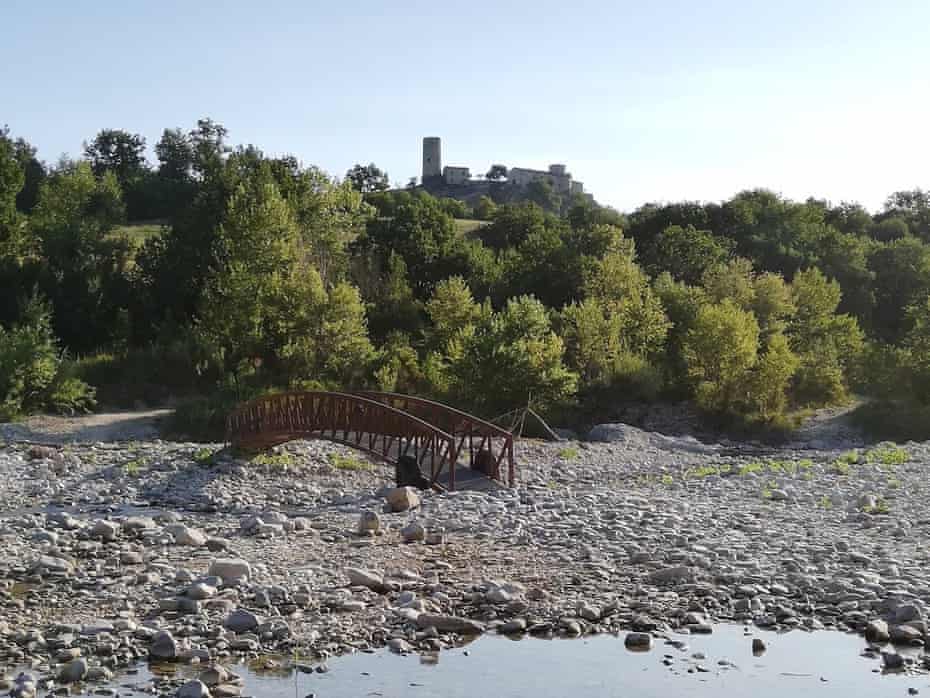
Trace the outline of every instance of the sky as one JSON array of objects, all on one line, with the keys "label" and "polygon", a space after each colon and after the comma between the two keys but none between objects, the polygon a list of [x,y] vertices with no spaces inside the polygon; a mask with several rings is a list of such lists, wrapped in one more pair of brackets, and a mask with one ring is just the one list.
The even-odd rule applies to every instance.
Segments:
[{"label": "sky", "polygon": [[930,186],[930,8],[928,0],[712,0],[629,2],[625,0],[465,0],[449,1],[239,0],[0,0],[0,122],[38,147],[41,158],[54,162],[63,152],[75,157],[102,127],[142,133],[152,147],[166,127],[192,128],[198,118],[209,117],[227,126],[232,144],[254,144],[270,155],[290,154],[340,177],[355,163],[375,162],[400,184],[420,174],[422,136],[441,136],[444,164],[468,166],[483,174],[492,163],[539,168],[562,162],[599,202],[627,211],[647,202],[687,200],[720,201],[745,188],[767,187],[797,200],[811,196],[879,208],[890,191]]}]

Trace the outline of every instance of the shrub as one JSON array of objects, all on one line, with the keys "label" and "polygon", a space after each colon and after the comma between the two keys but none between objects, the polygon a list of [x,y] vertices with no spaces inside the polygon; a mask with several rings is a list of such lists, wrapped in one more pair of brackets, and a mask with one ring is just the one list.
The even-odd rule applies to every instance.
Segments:
[{"label": "shrub", "polygon": [[47,305],[35,298],[26,305],[22,322],[7,329],[0,327],[0,418],[11,419],[19,415],[46,409],[72,413],[89,409],[94,406],[94,393],[92,388],[79,379],[64,373],[58,343],[52,332],[50,314]]}]

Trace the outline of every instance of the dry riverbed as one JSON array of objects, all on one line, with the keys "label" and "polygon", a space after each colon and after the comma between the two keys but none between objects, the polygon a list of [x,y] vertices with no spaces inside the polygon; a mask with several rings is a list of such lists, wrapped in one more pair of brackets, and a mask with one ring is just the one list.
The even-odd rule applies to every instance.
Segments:
[{"label": "dry riverbed", "polygon": [[[313,671],[332,655],[387,646],[397,652],[436,652],[481,633],[582,636],[597,633],[625,633],[627,645],[644,648],[687,633],[712,633],[716,622],[740,622],[757,629],[834,629],[864,633],[887,669],[923,672],[930,583],[927,549],[930,445],[919,443],[848,448],[849,443],[804,442],[776,450],[667,437],[620,425],[595,429],[599,441],[518,444],[519,486],[513,490],[443,494],[390,491],[391,470],[342,447],[323,442],[296,442],[254,459],[237,458],[215,446],[154,440],[40,445],[9,441],[0,449],[0,666],[34,670],[0,679],[16,698],[27,698],[73,680],[107,682],[117,670],[143,658],[214,665],[245,656],[286,655]],[[241,686],[220,667],[181,687],[182,698],[237,695]],[[166,681],[158,690],[171,693],[178,687]]]}]

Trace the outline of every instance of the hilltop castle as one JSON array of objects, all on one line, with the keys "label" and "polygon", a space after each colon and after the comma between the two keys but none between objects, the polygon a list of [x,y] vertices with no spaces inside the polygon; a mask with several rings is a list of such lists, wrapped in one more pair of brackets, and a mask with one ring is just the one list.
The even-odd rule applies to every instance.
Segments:
[{"label": "hilltop castle", "polygon": [[[422,162],[422,183],[425,188],[436,188],[441,187],[448,192],[457,187],[480,184],[486,181],[482,179],[472,179],[469,167],[442,166],[441,141],[440,137],[424,137],[423,141]],[[552,164],[547,171],[515,167],[508,170],[503,181],[516,187],[524,187],[535,181],[547,181],[556,193],[563,195],[585,194],[582,182],[574,180],[564,164]]]}]

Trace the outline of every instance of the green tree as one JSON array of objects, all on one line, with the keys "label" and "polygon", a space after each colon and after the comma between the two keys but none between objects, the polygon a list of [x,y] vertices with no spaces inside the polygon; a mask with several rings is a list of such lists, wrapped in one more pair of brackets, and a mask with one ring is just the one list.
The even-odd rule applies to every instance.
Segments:
[{"label": "green tree", "polygon": [[504,309],[496,313],[487,313],[479,323],[455,338],[445,352],[445,376],[449,398],[487,416],[530,404],[540,409],[546,409],[572,396],[576,390],[577,376],[563,365],[563,341],[552,331],[545,307],[533,297],[521,297],[509,300]]},{"label": "green tree", "polygon": [[879,339],[891,343],[897,343],[908,330],[906,309],[930,293],[930,247],[915,237],[908,236],[877,247],[869,257],[868,266],[875,276],[874,288],[875,302],[872,324],[872,330]]},{"label": "green tree", "polygon": [[801,361],[795,379],[795,393],[799,401],[808,404],[831,404],[843,399],[847,392],[846,374],[856,361],[863,350],[863,335],[853,317],[835,314],[841,298],[839,283],[827,279],[816,267],[797,273],[791,286],[796,313],[789,327],[791,346]]},{"label": "green tree", "polygon": [[25,184],[25,175],[17,158],[12,140],[8,138],[8,132],[4,129],[0,129],[0,261],[18,264],[28,251],[29,241],[26,231],[25,221],[17,208],[17,198]]},{"label": "green tree", "polygon": [[788,393],[792,379],[799,365],[799,360],[790,348],[788,340],[780,331],[769,335],[765,341],[764,351],[748,376],[747,403],[744,409],[752,418],[770,422],[785,413],[788,406]]},{"label": "green tree", "polygon": [[508,169],[506,166],[499,164],[495,164],[491,166],[486,175],[487,180],[498,181],[504,179],[508,176]]},{"label": "green tree", "polygon": [[433,345],[441,349],[462,329],[475,324],[481,316],[481,308],[475,301],[470,289],[462,277],[454,276],[438,282],[431,298],[426,305],[426,309],[432,323]]},{"label": "green tree", "polygon": [[747,378],[758,357],[759,325],[751,312],[741,309],[733,300],[726,298],[721,302],[701,306],[685,339],[683,351],[689,377],[693,382],[696,402],[703,409],[713,412],[726,413],[737,413],[746,396]]},{"label": "green tree", "polygon": [[367,193],[389,190],[389,177],[387,172],[383,171],[373,163],[366,165],[357,164],[347,171],[345,177],[345,181],[358,192]]},{"label": "green tree", "polygon": [[490,197],[482,195],[474,207],[472,216],[476,219],[483,221],[492,220],[496,212],[497,206],[494,201]]},{"label": "green tree", "polygon": [[110,235],[115,226],[125,218],[120,188],[113,174],[108,172],[100,179],[95,178],[89,164],[80,162],[56,173],[42,185],[38,204],[30,219],[30,227],[39,244],[40,264],[39,287],[52,304],[55,333],[71,351],[84,353],[123,339],[118,331],[121,326],[118,317],[126,310],[129,294],[128,277],[131,258],[128,242]]},{"label": "green tree", "polygon": [[145,138],[138,134],[134,134],[118,129],[102,129],[90,143],[84,142],[84,154],[90,163],[95,175],[101,177],[107,172],[112,172],[120,185],[124,189],[136,179],[147,166],[145,158]]},{"label": "green tree", "polygon": [[698,283],[709,268],[725,264],[732,251],[733,243],[729,240],[718,238],[709,231],[696,229],[693,225],[684,226],[672,225],[660,233],[652,246],[647,264],[654,272],[669,271],[674,278],[692,284]]}]

